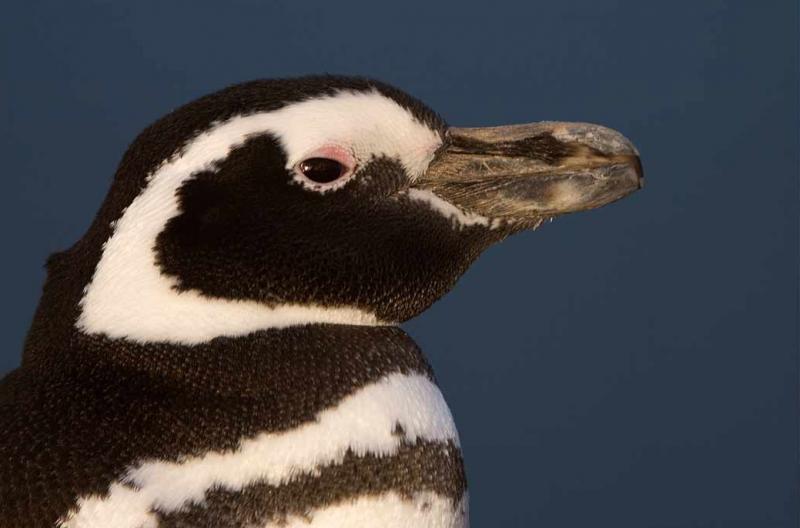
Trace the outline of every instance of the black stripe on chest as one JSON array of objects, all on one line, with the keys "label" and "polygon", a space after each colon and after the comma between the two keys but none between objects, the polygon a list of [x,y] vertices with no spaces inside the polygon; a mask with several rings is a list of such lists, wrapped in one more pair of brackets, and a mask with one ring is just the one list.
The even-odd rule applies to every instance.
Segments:
[{"label": "black stripe on chest", "polygon": [[311,519],[315,510],[364,496],[374,496],[393,491],[405,499],[411,499],[415,493],[431,492],[450,499],[455,510],[467,489],[461,452],[452,442],[418,441],[413,443],[404,442],[396,454],[388,457],[372,454],[359,456],[349,451],[341,463],[320,468],[316,475],[305,474],[279,486],[257,483],[236,491],[217,488],[206,493],[204,502],[180,511],[167,513],[158,512],[159,528],[195,528],[199,526],[213,526],[217,528],[239,528],[243,526],[264,526],[268,523],[284,524],[288,517],[299,516]]}]

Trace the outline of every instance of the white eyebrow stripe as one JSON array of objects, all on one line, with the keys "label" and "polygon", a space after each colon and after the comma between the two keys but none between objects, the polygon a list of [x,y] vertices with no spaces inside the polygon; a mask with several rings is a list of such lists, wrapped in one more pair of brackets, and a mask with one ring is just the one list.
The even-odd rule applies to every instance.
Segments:
[{"label": "white eyebrow stripe", "polygon": [[287,154],[287,167],[292,167],[320,145],[329,143],[351,148],[358,161],[366,162],[373,156],[381,155],[399,160],[412,178],[416,178],[423,173],[442,141],[439,133],[420,122],[407,110],[392,99],[374,90],[369,92],[340,92],[333,96],[313,99],[291,105],[272,113],[272,129],[276,134]]}]

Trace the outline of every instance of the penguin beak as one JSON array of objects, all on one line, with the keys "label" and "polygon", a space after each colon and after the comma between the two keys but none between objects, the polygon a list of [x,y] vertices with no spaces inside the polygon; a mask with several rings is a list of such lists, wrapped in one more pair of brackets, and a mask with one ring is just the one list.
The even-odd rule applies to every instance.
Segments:
[{"label": "penguin beak", "polygon": [[596,125],[580,123],[544,122],[519,125],[481,128],[449,128],[443,146],[436,153],[425,174],[415,183],[415,187],[429,191],[467,211],[523,226],[536,226],[545,218],[568,213],[596,208],[618,200],[643,186],[643,172],[638,153],[633,144],[618,132]]}]

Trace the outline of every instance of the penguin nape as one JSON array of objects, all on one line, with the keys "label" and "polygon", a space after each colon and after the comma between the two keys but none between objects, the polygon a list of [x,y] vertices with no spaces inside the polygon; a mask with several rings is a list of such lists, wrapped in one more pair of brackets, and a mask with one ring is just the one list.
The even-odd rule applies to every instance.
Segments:
[{"label": "penguin nape", "polygon": [[19,366],[0,382],[0,528],[71,528],[462,527],[467,525],[467,488],[457,432],[425,358],[398,324],[422,312],[450,289],[483,250],[510,235],[561,214],[598,207],[640,188],[643,174],[636,149],[622,135],[600,126],[556,122],[488,128],[453,128],[416,99],[386,84],[363,78],[317,76],[292,79],[253,81],[228,88],[180,107],[143,131],[122,158],[111,188],[88,232],[71,248],[49,258],[47,279]]}]

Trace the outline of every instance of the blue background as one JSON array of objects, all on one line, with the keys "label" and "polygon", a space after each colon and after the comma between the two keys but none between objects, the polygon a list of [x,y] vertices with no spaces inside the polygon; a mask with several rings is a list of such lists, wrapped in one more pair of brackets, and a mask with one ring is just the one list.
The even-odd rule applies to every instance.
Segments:
[{"label": "blue background", "polygon": [[68,246],[82,234],[99,206],[121,153],[142,128],[167,111],[202,94],[241,80],[322,72],[364,74],[393,83],[426,101],[454,125],[486,125],[549,119],[594,121],[619,129],[635,141],[644,158],[646,189],[605,209],[561,218],[536,232],[524,233],[488,251],[448,296],[406,327],[430,357],[460,427],[471,484],[473,526],[622,527],[790,527],[798,523],[798,2],[612,0],[504,2],[264,2],[246,1],[97,2],[92,1],[6,3],[2,23],[2,240],[2,331],[0,373],[14,368],[44,279],[43,262],[49,253]]}]

